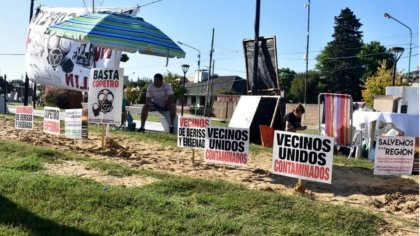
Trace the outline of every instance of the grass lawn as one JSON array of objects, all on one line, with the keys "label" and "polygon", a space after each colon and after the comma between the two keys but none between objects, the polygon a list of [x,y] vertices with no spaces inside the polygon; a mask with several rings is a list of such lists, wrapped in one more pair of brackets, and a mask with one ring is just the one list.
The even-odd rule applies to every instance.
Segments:
[{"label": "grass lawn", "polygon": [[[141,171],[113,164],[105,164],[85,157],[38,147],[14,141],[0,141],[0,235],[217,235],[338,235],[376,235],[379,225],[383,223],[382,217],[360,208],[318,202],[301,196],[286,196],[276,193],[251,190],[221,181],[209,181],[155,173],[151,171]],[[72,160],[89,162],[91,167],[103,170],[115,176],[134,175],[142,175],[151,176],[160,180],[146,186],[131,188],[104,185],[91,180],[72,177],[49,176],[42,171],[44,162],[53,162],[58,163],[64,160]]]}]

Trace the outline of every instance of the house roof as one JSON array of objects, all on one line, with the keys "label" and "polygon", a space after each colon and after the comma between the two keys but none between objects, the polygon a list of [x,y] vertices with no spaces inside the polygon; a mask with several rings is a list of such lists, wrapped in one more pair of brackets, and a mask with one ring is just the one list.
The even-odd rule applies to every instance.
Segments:
[{"label": "house roof", "polygon": [[216,95],[222,90],[234,90],[240,94],[246,94],[246,80],[238,76],[220,76],[209,80],[202,81],[198,83],[191,83],[193,82],[186,83],[185,87],[187,90],[187,95],[196,96],[205,96],[207,93],[207,86],[209,86],[209,90],[212,95]]}]

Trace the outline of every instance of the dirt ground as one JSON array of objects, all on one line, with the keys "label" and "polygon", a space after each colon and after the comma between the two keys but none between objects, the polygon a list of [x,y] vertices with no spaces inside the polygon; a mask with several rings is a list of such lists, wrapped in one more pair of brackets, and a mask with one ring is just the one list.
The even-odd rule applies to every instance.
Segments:
[{"label": "dirt ground", "polygon": [[[151,170],[194,178],[213,179],[221,179],[246,186],[251,189],[278,192],[284,194],[296,194],[294,187],[296,183],[296,179],[270,174],[271,164],[271,154],[269,153],[252,156],[248,168],[231,168],[204,164],[201,160],[203,155],[202,151],[196,150],[194,165],[192,161],[193,150],[189,149],[183,149],[175,147],[161,147],[158,142],[140,141],[113,135],[107,140],[105,148],[101,148],[101,141],[98,135],[90,133],[88,140],[80,140],[76,141],[67,139],[62,135],[56,136],[43,133],[41,129],[42,124],[38,122],[32,132],[14,129],[14,119],[1,118],[0,139],[19,140],[27,143],[80,154],[99,160],[116,163],[133,168]],[[382,227],[379,231],[384,235],[419,235],[418,226],[410,226],[404,222],[418,222],[419,212],[419,176],[374,176],[372,171],[356,168],[339,166],[335,165],[333,169],[332,184],[326,184],[304,181],[306,189],[305,194],[315,200],[337,204],[349,204],[357,207],[368,208],[374,211],[383,213],[390,224]],[[69,175],[74,175],[84,178],[91,178],[103,183],[129,186],[138,186],[150,183],[157,180],[152,178],[139,176],[119,177],[108,176],[104,173],[89,168],[82,162],[69,161],[58,165],[46,165],[48,174]]]}]

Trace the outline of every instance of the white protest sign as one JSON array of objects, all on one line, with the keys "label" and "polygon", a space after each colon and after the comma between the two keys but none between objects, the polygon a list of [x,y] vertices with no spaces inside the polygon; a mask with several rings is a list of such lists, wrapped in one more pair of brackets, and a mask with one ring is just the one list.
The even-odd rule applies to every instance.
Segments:
[{"label": "white protest sign", "polygon": [[237,103],[236,107],[229,124],[229,127],[244,128],[248,128],[250,127],[261,99],[261,96],[256,96],[252,95],[254,96],[240,96],[239,102]]},{"label": "white protest sign", "polygon": [[250,160],[249,157],[249,129],[236,128],[220,127],[207,127],[207,136],[205,144],[204,160],[209,163],[220,164],[225,164],[235,166],[246,167]]},{"label": "white protest sign", "polygon": [[82,137],[82,109],[69,109],[65,110],[65,134],[67,138],[72,139],[81,139]]},{"label": "white protest sign", "polygon": [[33,108],[30,106],[18,106],[17,108],[16,106],[15,121],[15,129],[30,130],[34,129],[33,128]]},{"label": "white protest sign", "polygon": [[[118,67],[121,55],[120,51],[104,48],[96,47],[93,53],[93,47],[90,43],[84,44],[52,35],[45,34],[47,27],[79,15],[86,14],[86,9],[82,8],[55,8],[41,7],[35,14],[31,21],[28,31],[26,42],[25,67],[26,72],[29,79],[37,83],[75,90],[84,91],[88,91],[88,80],[93,61],[98,68],[113,67]],[[127,8],[106,8],[102,7],[101,11],[122,12],[135,16],[139,7]]]},{"label": "white protest sign", "polygon": [[178,117],[178,134],[177,141],[178,147],[188,147],[198,149],[205,149],[205,141],[207,129],[210,125],[210,118],[192,118]]},{"label": "white protest sign", "polygon": [[332,137],[309,135],[280,131],[275,131],[273,150],[272,173],[275,174],[302,179],[331,184],[332,174],[334,141]]},{"label": "white protest sign", "polygon": [[377,140],[375,152],[374,175],[412,175],[414,157],[415,149],[415,137],[402,137],[396,136],[394,137],[378,137]]},{"label": "white protest sign", "polygon": [[46,133],[50,134],[59,135],[60,133],[60,112],[59,108],[53,107],[45,107],[44,110],[43,130]]},{"label": "white protest sign", "polygon": [[123,68],[117,68],[113,69],[107,68],[96,68],[91,70],[91,73],[89,82],[88,105],[88,119],[89,123],[114,124],[119,125],[121,122],[123,92]]}]

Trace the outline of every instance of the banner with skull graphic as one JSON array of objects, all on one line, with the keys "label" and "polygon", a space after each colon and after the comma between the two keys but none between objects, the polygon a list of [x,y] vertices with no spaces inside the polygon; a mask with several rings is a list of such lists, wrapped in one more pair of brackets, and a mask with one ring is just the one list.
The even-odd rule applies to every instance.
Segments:
[{"label": "banner with skull graphic", "polygon": [[121,123],[122,106],[123,98],[123,68],[117,68],[113,69],[105,68],[92,68],[89,81],[88,106],[88,119],[89,123],[110,124],[120,125]]},{"label": "banner with skull graphic", "polygon": [[[73,90],[86,91],[88,90],[90,70],[95,60],[95,68],[115,68],[119,66],[121,52],[105,48],[95,48],[95,53],[91,44],[82,44],[77,42],[51,35],[43,34],[48,26],[58,23],[69,18],[87,13],[85,8],[51,8],[39,7],[30,23],[26,43],[25,68],[29,79],[36,83],[49,85]],[[138,7],[131,8],[101,8],[101,11],[107,11],[124,12],[136,16]]]}]

